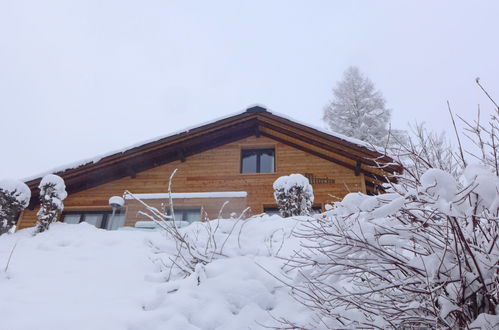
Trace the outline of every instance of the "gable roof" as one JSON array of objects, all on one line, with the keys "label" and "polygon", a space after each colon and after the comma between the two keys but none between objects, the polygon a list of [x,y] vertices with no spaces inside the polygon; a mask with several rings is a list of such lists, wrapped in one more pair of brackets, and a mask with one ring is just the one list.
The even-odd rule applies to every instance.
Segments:
[{"label": "gable roof", "polygon": [[[252,135],[265,136],[313,154],[352,169],[357,173],[364,173],[367,178],[382,182],[386,181],[384,174],[391,174],[395,172],[400,172],[400,168],[393,166],[387,166],[383,172],[373,167],[376,165],[375,159],[387,163],[391,162],[390,158],[374,150],[365,142],[309,126],[270,112],[259,106],[254,106],[241,113],[222,118],[206,124],[152,140],[117,151],[55,169],[51,172],[60,176],[65,180],[68,192],[73,193],[127,176],[134,176],[138,172],[177,160],[183,161],[187,157]],[[37,189],[43,174],[25,181],[33,192],[31,205],[37,204],[38,196]]]}]

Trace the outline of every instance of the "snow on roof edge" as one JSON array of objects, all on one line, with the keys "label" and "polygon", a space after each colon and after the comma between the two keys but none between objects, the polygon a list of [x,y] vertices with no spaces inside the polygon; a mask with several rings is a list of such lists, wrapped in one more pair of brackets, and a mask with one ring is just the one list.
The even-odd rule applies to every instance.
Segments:
[{"label": "snow on roof edge", "polygon": [[[148,139],[122,148],[113,150],[109,152],[103,153],[93,157],[82,159],[78,161],[53,168],[35,175],[27,177],[21,179],[21,181],[26,182],[37,179],[49,174],[61,172],[98,162],[104,158],[115,154],[124,153],[135,148],[163,139],[183,133],[187,133],[191,130],[239,115],[246,113],[246,110],[237,112],[195,125],[193,125],[181,130],[172,132],[167,134]],[[337,133],[309,124],[296,120],[284,114],[273,111],[269,111],[267,108],[267,112],[274,115],[311,128],[326,134],[371,150],[376,151],[370,144],[364,141]]]},{"label": "snow on roof edge", "polygon": [[302,125],[316,130],[326,134],[357,145],[368,149],[374,151],[376,151],[370,143],[351,137],[338,133],[310,124],[302,122],[286,115],[278,112],[272,111],[271,114],[275,115],[280,117]]},{"label": "snow on roof edge", "polygon": [[181,130],[175,131],[167,134],[144,140],[134,144],[121,148],[113,150],[109,152],[103,153],[93,157],[82,159],[78,161],[53,168],[47,171],[21,179],[21,181],[25,182],[40,178],[48,174],[55,173],[77,168],[81,166],[88,165],[92,163],[96,163],[104,158],[115,154],[124,153],[135,148],[166,138],[183,133],[186,133],[193,129],[203,126],[208,125],[221,120],[230,118],[243,113],[247,111],[240,111],[226,116],[216,118],[216,119],[205,122],[195,125],[190,126]]}]

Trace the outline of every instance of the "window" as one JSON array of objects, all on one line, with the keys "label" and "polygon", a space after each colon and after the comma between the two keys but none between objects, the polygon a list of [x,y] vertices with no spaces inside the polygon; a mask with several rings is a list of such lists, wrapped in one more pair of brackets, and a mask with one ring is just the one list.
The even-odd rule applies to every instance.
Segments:
[{"label": "window", "polygon": [[[174,208],[175,220],[178,221],[182,221],[190,223],[197,221],[200,221],[201,215],[201,208],[192,207],[190,208]],[[169,210],[167,214],[170,214]]]},{"label": "window", "polygon": [[64,213],[62,217],[62,221],[69,224],[77,224],[82,222],[86,222],[93,225],[98,228],[106,229],[111,230],[115,230],[124,225],[125,216],[124,212],[117,211],[114,216],[113,216],[111,211],[89,211],[87,212],[70,212]]},{"label": "window", "polygon": [[271,173],[275,172],[275,149],[243,149],[241,152],[241,173]]},{"label": "window", "polygon": [[183,221],[186,221],[190,223],[196,221],[200,221],[200,217],[201,211],[199,208],[192,208],[190,209],[174,209],[176,219]]},{"label": "window", "polygon": [[322,212],[322,206],[318,205],[320,206],[312,206],[312,210],[311,214],[321,214]]},{"label": "window", "polygon": [[276,207],[264,207],[264,213],[266,213],[268,215],[280,215],[279,209]]},{"label": "window", "polygon": [[[264,207],[264,213],[266,213],[268,215],[280,215],[280,213],[278,207]],[[311,215],[317,214],[321,214],[322,212],[322,208],[319,204],[318,206],[312,206],[311,213]]]}]

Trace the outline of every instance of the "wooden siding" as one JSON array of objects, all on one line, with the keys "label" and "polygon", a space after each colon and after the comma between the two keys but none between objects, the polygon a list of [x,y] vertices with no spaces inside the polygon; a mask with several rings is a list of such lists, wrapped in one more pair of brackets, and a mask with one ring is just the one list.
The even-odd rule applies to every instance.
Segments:
[{"label": "wooden siding", "polygon": [[[167,193],[168,179],[172,171],[177,167],[178,171],[172,183],[173,192],[247,191],[248,195],[246,199],[247,204],[251,209],[251,214],[262,213],[264,207],[276,206],[273,196],[272,183],[280,176],[295,173],[305,174],[310,173],[317,177],[327,177],[335,180],[335,184],[313,184],[315,199],[314,205],[323,205],[341,198],[348,192],[361,191],[365,192],[364,175],[355,175],[355,171],[351,169],[265,136],[252,136],[206,151],[185,158],[183,162],[179,160],[137,173],[132,177],[127,177],[119,179],[69,195],[64,202],[66,211],[87,210],[109,210],[108,201],[109,197],[116,195],[121,196],[126,189],[134,193]],[[261,148],[274,147],[276,152],[276,173],[246,174],[240,174],[240,157],[242,148]],[[33,210],[25,210],[19,220],[18,227],[22,228],[34,226],[38,207]],[[352,161],[340,156],[330,154],[352,164]]]}]

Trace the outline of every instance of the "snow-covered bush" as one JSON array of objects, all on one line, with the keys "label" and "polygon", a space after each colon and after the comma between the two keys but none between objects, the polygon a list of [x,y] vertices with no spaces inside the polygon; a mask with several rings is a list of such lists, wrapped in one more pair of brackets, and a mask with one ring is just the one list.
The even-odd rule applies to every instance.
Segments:
[{"label": "snow-covered bush", "polygon": [[21,211],[28,206],[31,196],[31,192],[28,186],[23,182],[15,180],[0,180],[0,235],[14,230],[17,219]]},{"label": "snow-covered bush", "polygon": [[49,229],[49,227],[52,222],[57,221],[64,208],[63,201],[67,196],[66,187],[63,179],[57,175],[49,174],[43,177],[39,185],[40,193],[40,209],[37,213],[38,219],[35,230],[35,234],[43,232]]},{"label": "snow-covered bush", "polygon": [[[316,311],[315,326],[331,328],[368,327],[384,329],[389,328],[480,328],[493,329],[499,327],[499,146],[499,107],[486,125],[476,122],[467,126],[478,147],[478,152],[473,159],[480,164],[470,164],[461,148],[453,154],[461,162],[446,168],[451,162],[448,158],[439,156],[431,143],[426,146],[428,151],[410,155],[417,171],[400,177],[397,183],[388,188],[388,193],[376,197],[352,192],[322,216],[304,224],[296,235],[305,240],[302,251],[290,263],[300,274],[292,288],[296,299]],[[417,149],[406,149],[410,153]],[[439,162],[446,159],[450,162]]]},{"label": "snow-covered bush", "polygon": [[[301,253],[300,262],[306,262],[300,283],[305,283],[302,288],[307,294],[296,290],[297,295],[304,301],[315,306],[324,317],[347,324],[387,327],[413,326],[454,328],[467,326],[482,313],[495,314],[498,303],[499,278],[497,274],[499,255],[498,237],[499,177],[485,167],[469,165],[466,169],[463,179],[464,184],[460,184],[449,174],[437,169],[430,169],[422,177],[421,184],[414,187],[396,187],[393,192],[383,195],[369,196],[358,193],[349,194],[322,218],[307,224],[298,235],[308,240],[308,249]],[[344,311],[354,306],[364,314],[360,322],[358,317],[350,317]]]},{"label": "snow-covered bush", "polygon": [[307,178],[300,174],[290,174],[292,175],[279,177],[273,184],[274,193],[274,197],[277,203],[281,216],[286,217],[301,215],[309,215],[311,211],[312,205],[314,200],[313,189]]}]

